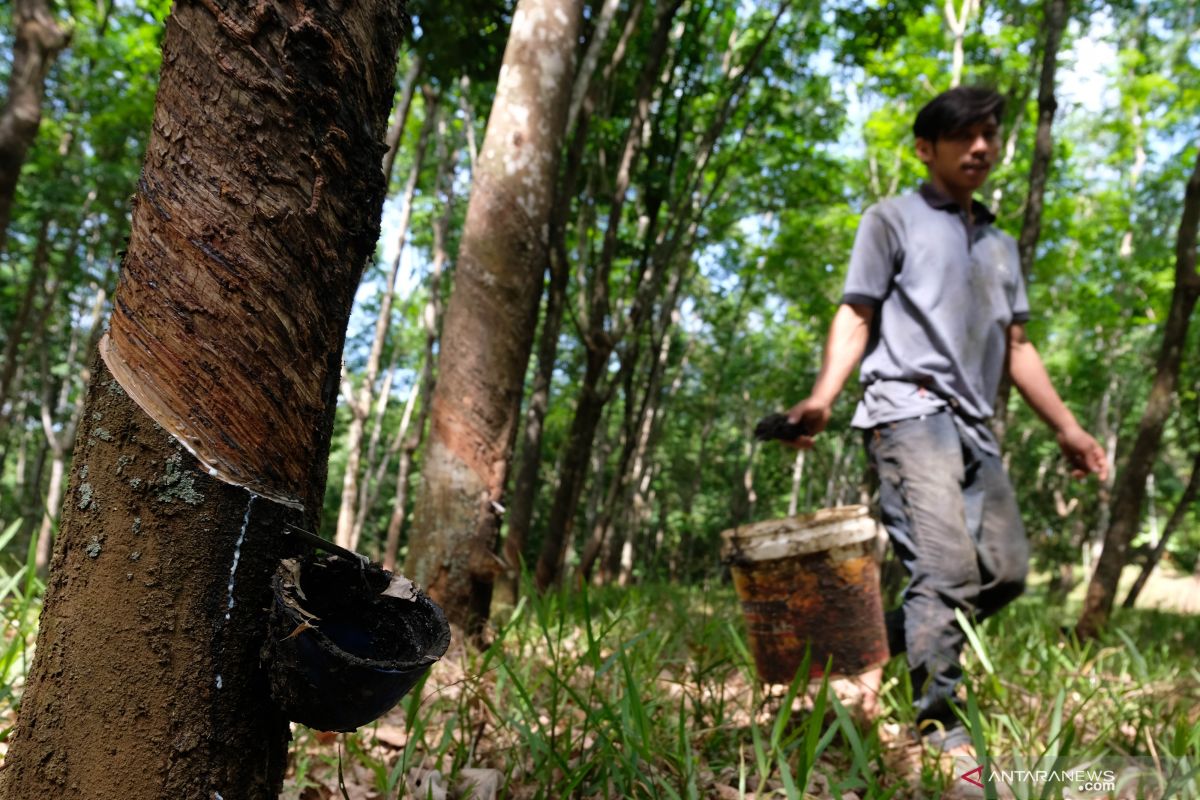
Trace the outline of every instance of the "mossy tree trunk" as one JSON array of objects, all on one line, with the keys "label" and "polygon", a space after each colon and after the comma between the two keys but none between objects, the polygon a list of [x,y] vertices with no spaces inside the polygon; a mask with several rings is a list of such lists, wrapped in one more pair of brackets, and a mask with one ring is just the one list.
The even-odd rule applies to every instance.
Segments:
[{"label": "mossy tree trunk", "polygon": [[[85,403],[32,666],[0,785],[0,798],[88,798],[92,800],[260,799],[278,795],[286,765],[288,724],[270,702],[259,660],[270,596],[268,580],[280,557],[293,553],[286,523],[312,528],[320,508],[346,322],[358,278],[374,246],[384,188],[380,162],[401,24],[399,4],[377,0],[335,4],[311,0],[249,4],[212,0],[178,0],[166,26],[160,89],[112,321]],[[272,502],[215,476],[262,488],[288,504]],[[279,451],[284,462],[264,467],[263,455]]]}]

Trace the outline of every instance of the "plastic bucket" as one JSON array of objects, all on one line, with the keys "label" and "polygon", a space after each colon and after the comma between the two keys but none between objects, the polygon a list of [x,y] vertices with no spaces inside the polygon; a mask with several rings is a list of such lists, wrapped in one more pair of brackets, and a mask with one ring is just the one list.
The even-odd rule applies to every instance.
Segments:
[{"label": "plastic bucket", "polygon": [[273,579],[274,602],[270,613],[269,634],[263,653],[268,672],[272,697],[290,719],[322,731],[351,731],[382,716],[396,704],[446,651],[450,641],[450,629],[441,609],[411,583],[378,567],[334,556],[282,560]]},{"label": "plastic bucket", "polygon": [[826,663],[832,658],[831,675],[855,675],[885,662],[889,656],[881,602],[878,565],[875,554],[876,526],[866,506],[847,506],[822,510],[812,514],[762,522],[723,531],[722,556],[730,565],[735,588],[742,607],[758,674],[765,683],[790,683],[802,663],[806,648],[811,646],[810,678],[823,676]]}]

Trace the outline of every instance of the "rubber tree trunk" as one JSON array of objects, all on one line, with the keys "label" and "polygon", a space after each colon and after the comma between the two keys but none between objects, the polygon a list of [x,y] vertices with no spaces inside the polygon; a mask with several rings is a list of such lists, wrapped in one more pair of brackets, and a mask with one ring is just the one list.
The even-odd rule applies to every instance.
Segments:
[{"label": "rubber tree trunk", "polygon": [[1181,221],[1176,242],[1175,283],[1152,387],[1141,419],[1133,448],[1122,471],[1122,476],[1112,508],[1111,521],[1105,533],[1103,549],[1089,584],[1083,611],[1075,629],[1081,638],[1095,636],[1106,624],[1113,605],[1120,574],[1127,562],[1129,545],[1139,528],[1147,478],[1157,456],[1166,422],[1171,410],[1191,316],[1200,294],[1200,275],[1197,271],[1197,229],[1200,222],[1200,154],[1187,184]]},{"label": "rubber tree trunk", "polygon": [[500,602],[515,603],[519,592],[521,562],[524,557],[535,505],[539,492],[544,421],[549,408],[550,393],[566,307],[570,265],[565,236],[570,199],[574,198],[590,114],[584,110],[570,145],[559,191],[562,198],[551,215],[551,249],[548,261],[549,278],[534,375],[526,409],[502,552],[505,572],[501,585]]},{"label": "rubber tree trunk", "polygon": [[[276,797],[284,775],[288,726],[269,699],[259,661],[271,575],[281,555],[289,554],[287,521],[311,528],[320,509],[345,326],[361,268],[374,249],[383,190],[380,157],[401,25],[399,5],[381,0],[338,6],[301,0],[221,7],[216,0],[177,0],[163,40],[163,66],[154,119],[103,363],[94,361],[33,661],[0,785],[0,797],[108,800],[249,799]],[[293,508],[258,498],[212,474],[234,475],[288,500]],[[263,451],[284,447],[295,461],[272,472],[259,469]],[[263,427],[280,443],[262,448]],[[220,387],[233,387],[241,401],[232,404]],[[115,381],[109,363],[126,375]]]},{"label": "rubber tree trunk", "polygon": [[453,292],[447,308],[439,358],[439,377],[430,408],[431,429],[416,502],[406,572],[443,605],[450,620],[473,630],[486,618],[498,561],[494,553],[508,469],[549,244],[547,229],[552,207],[582,7],[582,0],[520,0],[515,12],[492,111],[476,169],[455,274]]},{"label": "rubber tree trunk", "polygon": [[[1040,237],[1046,186],[1053,154],[1053,119],[1058,106],[1055,94],[1058,53],[1069,16],[1069,0],[1044,0],[1043,20],[1045,37],[1043,47],[1041,73],[1039,85],[1037,129],[1029,176],[1029,187],[1018,245],[1020,264],[1023,278],[1027,284],[1032,274],[1037,244]],[[995,415],[992,427],[998,442],[1003,444],[1008,428],[1008,401],[1011,394],[1012,384],[1006,370],[1002,378],[995,406]]]},{"label": "rubber tree trunk", "polygon": [[45,90],[45,80],[57,55],[69,42],[70,32],[60,27],[54,20],[49,3],[44,0],[14,0],[12,10],[13,34],[13,49],[6,104],[0,111],[0,253],[5,249],[14,196],[20,172],[30,148],[37,136]]}]

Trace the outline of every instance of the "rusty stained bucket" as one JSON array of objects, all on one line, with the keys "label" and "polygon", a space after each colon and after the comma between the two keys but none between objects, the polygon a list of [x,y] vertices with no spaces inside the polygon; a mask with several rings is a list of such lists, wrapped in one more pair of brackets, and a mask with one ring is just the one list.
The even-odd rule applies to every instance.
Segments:
[{"label": "rusty stained bucket", "polygon": [[876,525],[865,506],[848,506],[821,510],[812,514],[765,521],[722,532],[722,557],[730,564],[735,588],[742,606],[759,678],[767,683],[790,683],[801,666],[807,645],[811,645],[810,678],[822,677],[827,661],[832,657],[832,675],[855,675],[885,662],[889,655],[882,611],[878,565],[875,553]]}]

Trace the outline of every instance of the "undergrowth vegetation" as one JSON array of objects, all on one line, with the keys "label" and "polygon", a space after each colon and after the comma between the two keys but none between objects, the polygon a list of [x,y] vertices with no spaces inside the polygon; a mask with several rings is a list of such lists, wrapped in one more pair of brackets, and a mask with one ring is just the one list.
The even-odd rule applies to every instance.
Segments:
[{"label": "undergrowth vegetation", "polygon": [[[493,629],[491,645],[481,650],[457,642],[424,682],[384,720],[338,741],[298,728],[287,792],[289,798],[338,797],[339,752],[349,796],[372,798],[470,796],[461,778],[490,774],[502,797],[525,798],[937,798],[960,782],[967,765],[933,755],[911,741],[911,688],[900,658],[885,669],[880,718],[870,723],[860,714],[849,682],[764,687],[757,682],[736,599],[727,585],[677,586],[659,585],[534,595],[530,593]],[[1200,797],[1200,673],[1196,668],[1200,618],[1143,610],[1123,612],[1109,636],[1082,645],[1066,632],[1074,609],[1050,606],[1043,596],[1030,596],[977,630],[969,623],[964,712],[979,750],[993,770],[1113,770],[1120,784],[1115,792],[1085,796]],[[1068,784],[1053,779],[1004,787],[987,783],[989,796],[1072,797]]]}]

